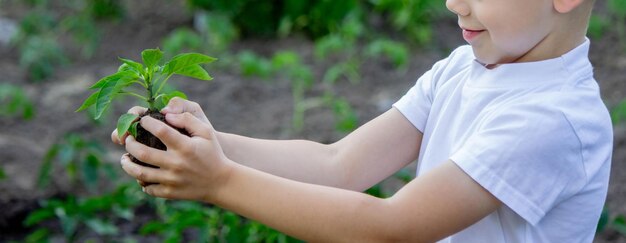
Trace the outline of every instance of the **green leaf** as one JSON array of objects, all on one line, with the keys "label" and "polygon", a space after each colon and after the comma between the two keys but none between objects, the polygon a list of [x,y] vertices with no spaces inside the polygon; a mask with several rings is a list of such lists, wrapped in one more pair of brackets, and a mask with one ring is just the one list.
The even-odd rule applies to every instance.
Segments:
[{"label": "green leaf", "polygon": [[172,98],[177,97],[185,99],[188,99],[186,94],[180,91],[173,91],[163,96],[163,100],[165,104],[169,104],[169,102]]},{"label": "green leaf", "polygon": [[118,227],[113,224],[110,222],[106,222],[100,219],[96,218],[91,218],[93,219],[89,219],[85,222],[87,226],[93,230],[99,235],[114,235],[118,234]]},{"label": "green leaf", "polygon": [[158,49],[147,49],[141,52],[142,59],[147,68],[152,69],[156,66],[163,56],[163,52],[157,48]]},{"label": "green leaf", "polygon": [[0,169],[0,180],[7,178],[6,177],[4,170],[1,168]]},{"label": "green leaf", "polygon": [[49,242],[49,240],[48,238],[50,234],[50,232],[48,229],[44,228],[40,228],[35,231],[27,236],[24,242],[28,243],[43,242]]},{"label": "green leaf", "polygon": [[596,230],[596,234],[603,232],[608,224],[609,220],[609,212],[608,208],[605,207],[602,212],[597,225]]},{"label": "green leaf", "polygon": [[184,98],[182,99],[187,99],[187,96],[183,92],[174,90],[164,94],[159,95],[156,99],[156,101],[155,103],[158,110],[160,110],[164,108],[169,102],[172,98],[177,97]]},{"label": "green leaf", "polygon": [[164,72],[168,75],[178,73],[182,70],[190,66],[199,64],[210,63],[218,59],[209,56],[197,53],[183,53],[185,54],[180,54],[172,58],[164,67]]},{"label": "green leaf", "polygon": [[155,233],[159,233],[164,231],[167,227],[167,225],[157,221],[152,221],[143,225],[139,231],[141,235],[145,235]]},{"label": "green leaf", "polygon": [[88,108],[95,104],[96,102],[99,91],[95,91],[97,92],[92,93],[84,102],[75,112],[79,112]]},{"label": "green leaf", "polygon": [[182,69],[175,74],[177,74],[194,78],[202,80],[212,80],[212,77],[208,74],[206,70],[199,65],[195,64],[197,65],[192,65]]},{"label": "green leaf", "polygon": [[127,114],[122,115],[118,120],[117,126],[118,138],[122,138],[124,134],[128,131],[132,124],[136,121],[139,116],[135,114],[131,114],[127,113]]},{"label": "green leaf", "polygon": [[105,77],[101,79],[89,88],[90,89],[97,89],[101,88],[108,83],[112,81],[114,82],[128,76],[132,76],[137,77],[135,73],[129,70],[125,70],[127,71],[121,71]]},{"label": "green leaf", "polygon": [[94,154],[90,153],[87,157],[85,162],[82,167],[83,171],[82,175],[88,189],[92,190],[96,188],[98,180],[98,169],[101,163],[98,157]]},{"label": "green leaf", "polygon": [[96,111],[94,119],[99,119],[100,117],[108,107],[115,96],[124,88],[130,85],[133,81],[137,79],[136,74],[131,71],[125,71],[120,74],[119,78],[115,79],[111,79],[102,86],[98,92],[95,105]]},{"label": "green leaf", "polygon": [[611,227],[622,235],[625,236],[626,236],[626,217],[622,215],[620,215],[616,217],[612,223]]},{"label": "green leaf", "polygon": [[30,227],[48,219],[54,218],[55,214],[53,210],[51,208],[45,207],[40,209],[39,209],[29,214],[25,220],[24,219],[23,223],[25,226]]},{"label": "green leaf", "polygon": [[50,179],[50,176],[52,168],[52,163],[59,153],[60,147],[57,143],[51,146],[51,147],[46,153],[45,157],[44,155],[44,160],[40,169],[37,181],[37,185],[42,188],[45,185],[47,185]]},{"label": "green leaf", "polygon": [[119,71],[130,70],[134,71],[139,74],[143,74],[144,70],[144,68],[142,64],[129,59],[119,58],[118,57],[119,60],[123,62],[123,63],[118,70]]},{"label": "green leaf", "polygon": [[134,137],[137,137],[137,127],[139,123],[137,122],[133,123],[132,124],[128,130],[129,134],[130,134]]}]

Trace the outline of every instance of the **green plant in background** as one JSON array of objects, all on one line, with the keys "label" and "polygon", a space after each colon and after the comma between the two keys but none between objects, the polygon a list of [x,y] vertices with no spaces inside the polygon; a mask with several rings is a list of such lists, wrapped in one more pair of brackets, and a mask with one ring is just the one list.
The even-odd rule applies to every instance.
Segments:
[{"label": "green plant in background", "polygon": [[611,109],[611,118],[614,125],[620,124],[624,122],[626,122],[626,99],[624,99]]},{"label": "green plant in background", "polygon": [[35,109],[33,104],[25,92],[21,87],[8,84],[0,84],[0,117],[8,117],[21,116],[22,119],[29,120],[33,118],[35,114]]},{"label": "green plant in background", "polygon": [[147,198],[136,183],[129,183],[125,184],[121,184],[115,191],[98,196],[79,198],[72,196],[62,199],[52,199],[41,201],[41,208],[30,213],[24,221],[24,225],[28,227],[36,227],[33,233],[28,236],[26,242],[37,242],[46,241],[50,233],[42,223],[51,221],[59,223],[67,242],[73,242],[79,232],[86,232],[82,229],[86,229],[98,235],[99,239],[111,240],[115,236],[119,234],[119,229],[116,225],[121,221],[133,221],[135,214],[135,209],[141,205],[146,203]]},{"label": "green plant in background", "polygon": [[379,11],[384,14],[386,13],[390,15],[392,26],[398,30],[402,31],[419,44],[424,44],[429,43],[432,39],[433,31],[431,23],[437,17],[447,12],[441,2],[437,0],[370,0],[369,2],[373,5],[375,10]]},{"label": "green plant in background", "polygon": [[405,68],[409,61],[409,52],[408,48],[404,45],[398,42],[386,39],[379,39],[375,40],[366,46],[364,51],[366,56],[373,57],[385,57],[390,60],[394,67],[398,69]]},{"label": "green plant in background", "polygon": [[358,21],[356,17],[346,18],[342,25],[338,26],[337,30],[326,36],[321,38],[315,42],[314,52],[315,56],[318,60],[337,59],[341,59],[333,64],[326,72],[323,79],[324,83],[334,84],[340,77],[345,77],[354,84],[360,80],[359,71],[361,61],[359,57],[358,40],[365,34],[365,29],[361,22]]},{"label": "green plant in background", "polygon": [[610,27],[616,33],[622,48],[626,50],[626,1],[620,0],[608,0],[607,3],[608,16],[599,16],[592,18],[592,22],[590,24],[590,30],[596,31],[596,29],[600,29],[604,30]]},{"label": "green plant in background", "polygon": [[241,74],[248,77],[255,76],[263,78],[267,78],[272,75],[274,71],[275,71],[271,61],[269,59],[259,56],[253,52],[248,50],[245,50],[238,53],[237,59],[239,66],[239,70]]},{"label": "green plant in background", "polygon": [[[160,235],[165,242],[300,242],[259,223],[254,221],[247,220],[229,211],[223,210],[219,208],[207,206],[197,202],[183,201],[169,201],[157,198],[154,202],[160,219],[151,221],[143,225],[139,232],[143,235]],[[188,234],[194,235],[193,240],[184,237]]]},{"label": "green plant in background", "polygon": [[604,35],[606,30],[609,25],[609,21],[606,17],[601,15],[593,14],[590,18],[587,35],[588,34],[590,38],[597,39],[602,38]]},{"label": "green plant in background", "polygon": [[[99,44],[100,34],[96,21],[102,19],[120,19],[124,11],[122,6],[118,0],[82,0],[60,1],[33,0],[26,2],[32,9],[21,19],[17,35],[13,38],[12,43],[20,52],[20,66],[28,72],[31,79],[35,81],[43,80],[53,74],[56,68],[70,62],[66,53],[68,49],[79,48],[83,58],[87,59],[93,56]],[[59,39],[69,37],[76,45],[61,46]],[[55,8],[49,7],[54,3]]]},{"label": "green plant in background", "polygon": [[444,5],[441,1],[433,0],[372,0],[368,1],[346,0],[342,1],[322,0],[274,0],[266,1],[244,0],[186,0],[191,7],[208,11],[209,14],[218,13],[227,16],[241,31],[245,35],[270,36],[286,36],[297,32],[305,34],[313,39],[321,38],[329,34],[337,32],[337,28],[343,24],[347,18],[355,17],[363,26],[375,15],[380,16],[397,30],[401,31],[414,40],[419,44],[424,44],[430,42],[432,35],[431,23],[446,12]]},{"label": "green plant in background", "polygon": [[197,33],[193,30],[188,28],[182,27],[183,28],[178,28],[171,32],[162,42],[164,52],[169,53],[177,53],[191,51],[198,51],[202,49],[203,45],[202,37]]},{"label": "green plant in background", "polygon": [[68,60],[58,42],[55,34],[56,20],[50,13],[42,9],[35,9],[25,16],[21,21],[18,33],[11,42],[18,48],[20,55],[19,62],[21,67],[27,70],[31,79],[38,81],[43,79],[51,75],[57,66],[65,64]]},{"label": "green plant in background", "polygon": [[0,168],[0,181],[6,178],[6,175],[3,168],[1,166]]},{"label": "green plant in background", "polygon": [[611,216],[611,213],[609,209],[605,207],[602,213],[597,226],[596,230],[596,234],[606,231],[608,229],[614,230],[623,236],[626,236],[626,216],[622,215]]},{"label": "green plant in background", "polygon": [[71,133],[64,136],[61,141],[52,145],[45,154],[38,178],[38,185],[42,187],[49,184],[54,169],[57,165],[63,168],[67,177],[74,186],[84,185],[90,191],[95,192],[101,179],[105,177],[110,180],[117,179],[117,174],[112,163],[105,162],[105,150],[96,140],[86,140],[79,135]]}]

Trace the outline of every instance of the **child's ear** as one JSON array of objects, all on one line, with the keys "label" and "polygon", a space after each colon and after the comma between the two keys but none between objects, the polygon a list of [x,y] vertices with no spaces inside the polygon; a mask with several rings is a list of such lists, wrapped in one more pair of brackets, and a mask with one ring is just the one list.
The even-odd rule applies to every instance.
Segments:
[{"label": "child's ear", "polygon": [[583,3],[586,0],[553,0],[553,4],[556,11],[560,13],[567,13],[571,11]]}]

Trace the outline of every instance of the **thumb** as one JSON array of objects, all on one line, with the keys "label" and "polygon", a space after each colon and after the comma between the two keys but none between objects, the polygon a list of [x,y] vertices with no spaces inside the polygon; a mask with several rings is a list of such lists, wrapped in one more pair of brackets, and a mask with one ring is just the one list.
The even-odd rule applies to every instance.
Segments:
[{"label": "thumb", "polygon": [[166,121],[175,127],[184,129],[190,133],[191,137],[197,136],[202,137],[206,139],[213,140],[215,136],[215,132],[212,124],[208,121],[201,121],[200,119],[188,112],[177,114],[169,113],[165,115]]}]

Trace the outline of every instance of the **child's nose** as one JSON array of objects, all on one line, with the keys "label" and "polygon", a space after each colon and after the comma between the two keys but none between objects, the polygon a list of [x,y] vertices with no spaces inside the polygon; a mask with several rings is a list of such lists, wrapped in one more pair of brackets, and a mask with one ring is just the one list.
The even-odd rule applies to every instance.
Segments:
[{"label": "child's nose", "polygon": [[468,4],[463,0],[446,0],[446,7],[452,12],[460,16],[468,16],[470,13],[470,9]]}]

